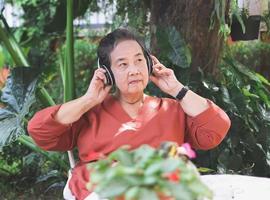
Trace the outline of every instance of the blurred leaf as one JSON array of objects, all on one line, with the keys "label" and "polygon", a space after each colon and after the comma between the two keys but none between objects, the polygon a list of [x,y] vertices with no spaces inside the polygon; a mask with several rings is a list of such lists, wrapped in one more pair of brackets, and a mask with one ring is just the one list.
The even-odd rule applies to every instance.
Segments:
[{"label": "blurred leaf", "polygon": [[109,198],[114,197],[123,193],[130,187],[129,183],[121,179],[115,178],[117,179],[111,179],[107,184],[106,188],[103,188],[101,194],[100,192],[98,188],[99,188],[98,185],[96,190],[98,194],[99,193],[102,198]]},{"label": "blurred leaf", "polygon": [[132,161],[133,159],[131,155],[132,154],[129,154],[127,150],[122,148],[119,149],[111,154],[110,157],[111,159],[116,160],[122,164],[126,166],[133,166],[133,161]]},{"label": "blurred leaf", "polygon": [[147,163],[151,157],[153,157],[155,153],[155,149],[146,145],[143,145],[142,147],[135,150],[134,153],[134,157],[135,165],[139,167],[144,167]]},{"label": "blurred leaf", "polygon": [[51,178],[55,178],[59,177],[59,171],[55,170],[51,170],[53,171],[49,171],[49,172],[38,177],[37,178],[36,183],[38,183],[46,181]]},{"label": "blurred leaf", "polygon": [[198,171],[201,173],[209,173],[214,172],[214,170],[209,168],[202,167],[198,167]]},{"label": "blurred leaf", "polygon": [[7,106],[0,109],[0,147],[8,144],[12,141],[19,137],[20,135],[25,134],[24,123],[25,117],[29,112],[30,107],[34,103],[35,99],[35,91],[37,83],[38,69],[31,67],[16,67],[11,71],[11,75],[8,78],[1,97],[1,101]]},{"label": "blurred leaf", "polygon": [[164,162],[163,161],[162,169],[161,167],[162,172],[171,172],[177,169],[180,163],[180,161],[172,158],[166,158]]},{"label": "blurred leaf", "polygon": [[153,174],[161,170],[162,164],[161,160],[160,162],[155,162],[155,163],[151,165],[147,168],[146,169],[144,173],[146,176],[152,175]]},{"label": "blurred leaf", "polygon": [[138,200],[159,200],[159,199],[155,192],[151,190],[143,188],[140,189],[140,194]]},{"label": "blurred leaf", "polygon": [[153,184],[157,183],[158,179],[158,177],[154,176],[146,176],[143,181],[143,184],[148,185],[155,185]]},{"label": "blurred leaf", "polygon": [[139,194],[140,190],[140,188],[138,187],[133,187],[129,189],[125,194],[125,200],[131,200],[138,199]]},{"label": "blurred leaf", "polygon": [[267,110],[260,105],[258,105],[258,110],[261,115],[261,116],[265,121],[270,122],[270,111],[268,110]]},{"label": "blurred leaf", "polygon": [[265,77],[258,73],[256,73],[256,75],[260,80],[261,82],[269,86],[270,86],[270,83]]},{"label": "blurred leaf", "polygon": [[177,200],[191,200],[195,199],[189,191],[189,190],[186,186],[177,184],[169,183],[168,184],[168,185],[172,194],[176,199]]}]

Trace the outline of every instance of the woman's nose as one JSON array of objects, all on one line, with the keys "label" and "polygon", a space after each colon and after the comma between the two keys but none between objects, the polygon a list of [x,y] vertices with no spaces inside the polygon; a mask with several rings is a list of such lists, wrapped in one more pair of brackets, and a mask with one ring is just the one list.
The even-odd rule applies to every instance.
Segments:
[{"label": "woman's nose", "polygon": [[133,66],[130,66],[129,76],[130,75],[136,75],[140,73],[139,68],[138,70],[138,66],[137,68],[134,64]]}]

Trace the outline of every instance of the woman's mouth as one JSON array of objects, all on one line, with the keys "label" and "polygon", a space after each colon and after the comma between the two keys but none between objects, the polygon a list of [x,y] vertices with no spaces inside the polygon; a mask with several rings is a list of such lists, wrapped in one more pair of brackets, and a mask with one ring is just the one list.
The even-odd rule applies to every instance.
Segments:
[{"label": "woman's mouth", "polygon": [[133,85],[131,84],[136,84],[142,81],[143,80],[133,80],[128,83],[130,84]]}]

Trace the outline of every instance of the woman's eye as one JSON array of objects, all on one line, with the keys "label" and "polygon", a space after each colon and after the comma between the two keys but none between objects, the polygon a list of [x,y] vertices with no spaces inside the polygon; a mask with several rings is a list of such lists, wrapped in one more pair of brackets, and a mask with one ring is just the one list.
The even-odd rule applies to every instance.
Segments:
[{"label": "woman's eye", "polygon": [[120,63],[119,66],[121,67],[125,67],[126,65],[126,63]]}]

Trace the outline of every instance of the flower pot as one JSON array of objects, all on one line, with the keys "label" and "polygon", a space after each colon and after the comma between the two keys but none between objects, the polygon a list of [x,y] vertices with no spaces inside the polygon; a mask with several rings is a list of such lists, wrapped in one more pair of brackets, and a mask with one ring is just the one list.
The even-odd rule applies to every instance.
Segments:
[{"label": "flower pot", "polygon": [[246,31],[244,34],[241,25],[235,16],[232,20],[231,32],[231,36],[233,41],[246,40],[251,40],[258,39],[259,34],[259,30],[260,26],[261,16],[257,15],[253,15],[255,16],[250,16],[247,18],[243,17],[242,19],[245,26]]}]

